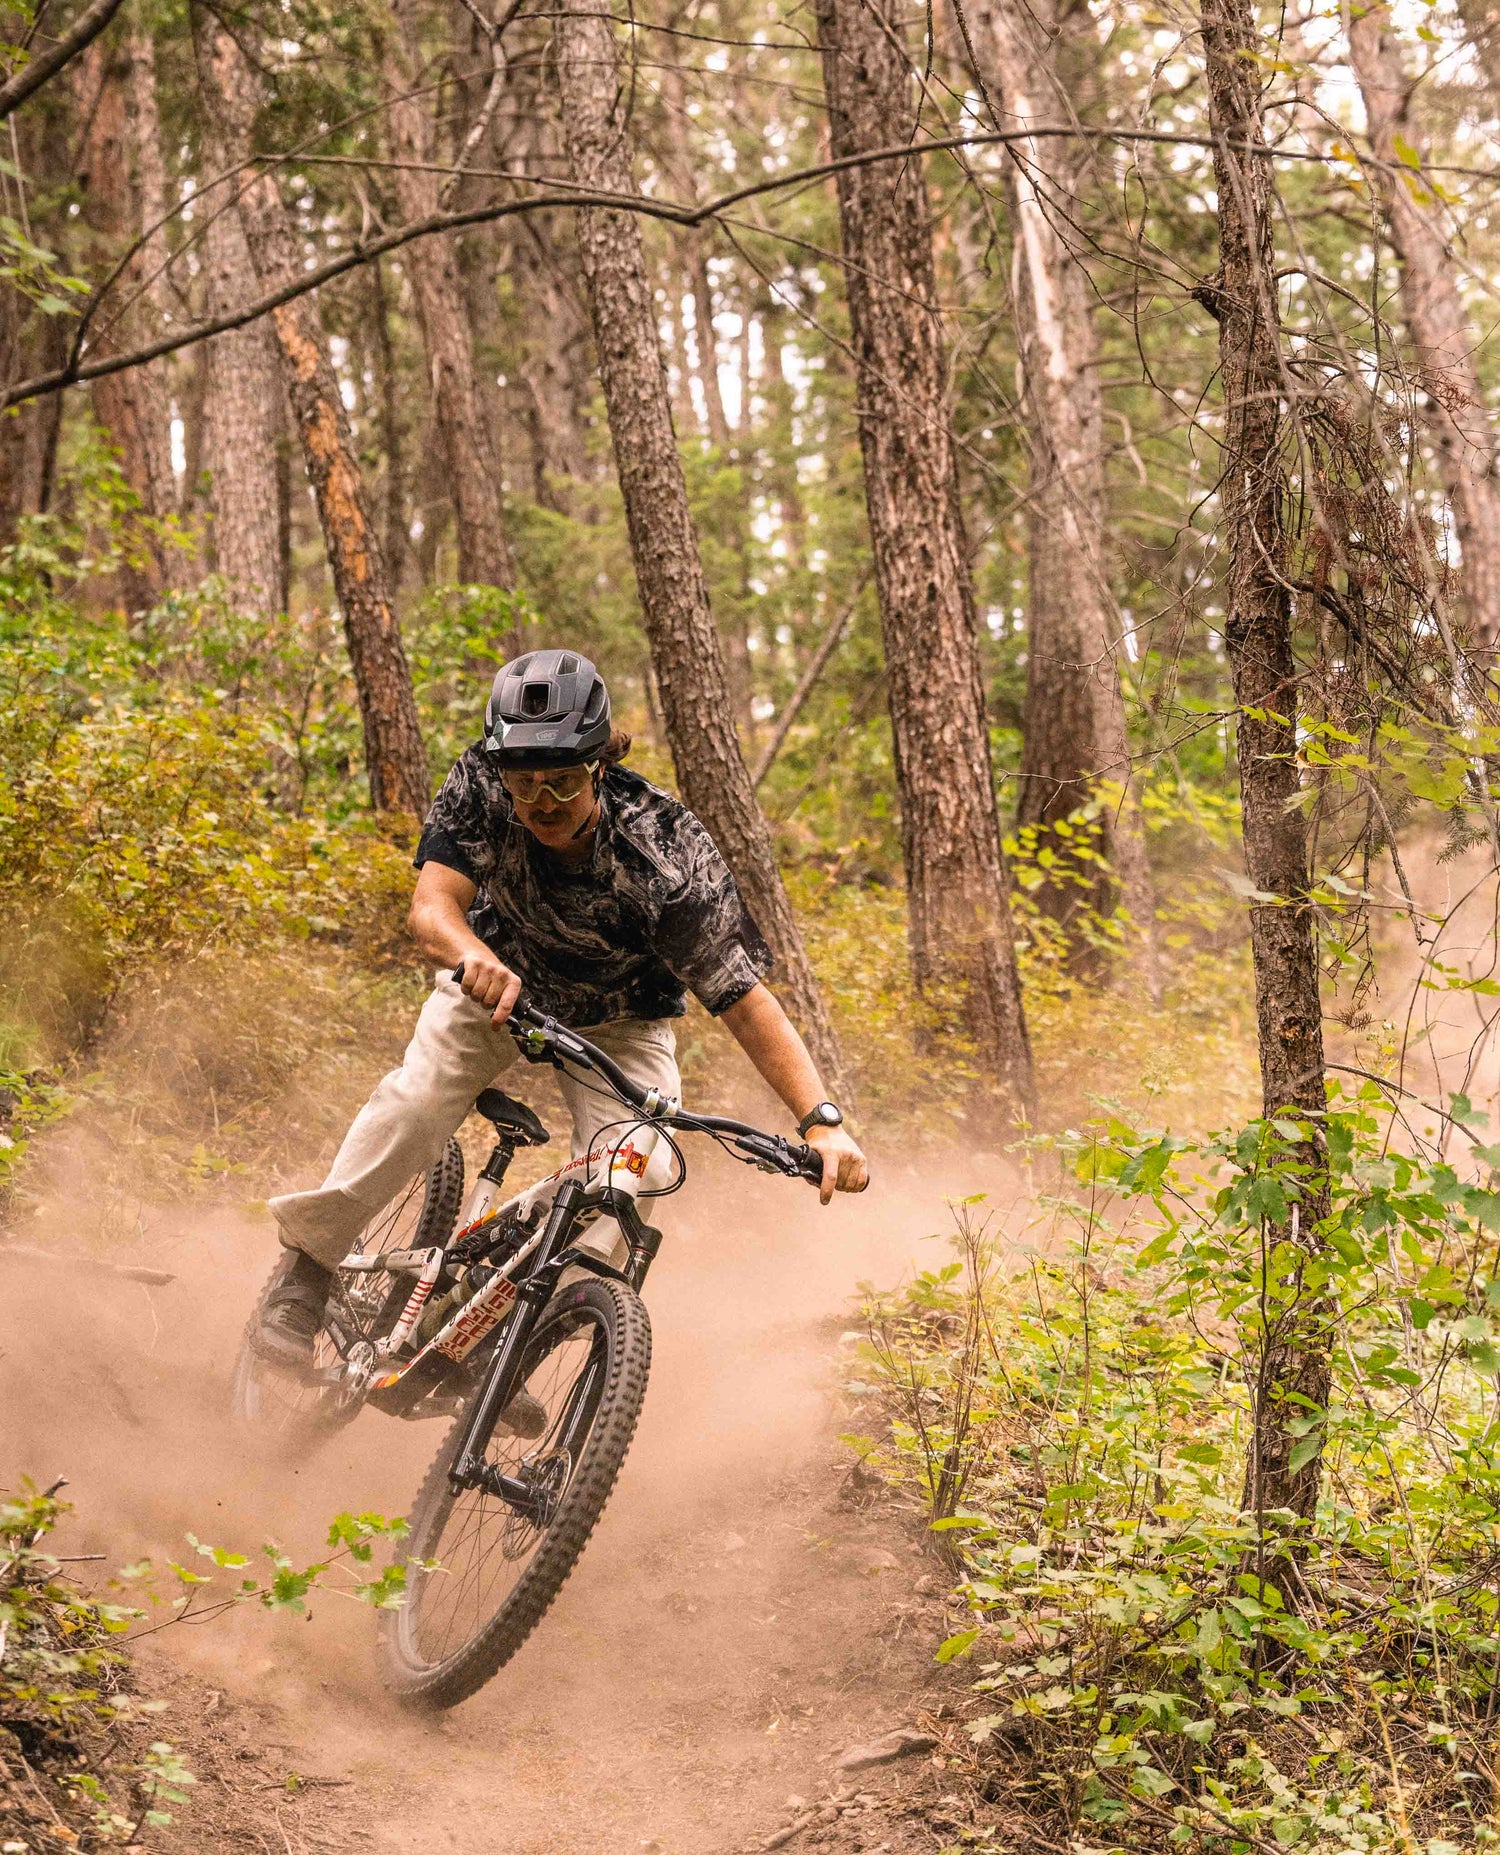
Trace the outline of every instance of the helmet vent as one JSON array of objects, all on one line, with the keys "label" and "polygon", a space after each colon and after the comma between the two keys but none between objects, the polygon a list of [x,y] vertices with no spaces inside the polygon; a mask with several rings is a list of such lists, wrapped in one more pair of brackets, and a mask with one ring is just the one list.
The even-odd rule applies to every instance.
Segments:
[{"label": "helmet vent", "polygon": [[558,665],[558,672],[563,675],[576,675],[581,667],[578,657],[570,653],[565,653],[560,657]]},{"label": "helmet vent", "polygon": [[529,717],[541,717],[547,714],[550,706],[551,692],[549,683],[526,683],[523,688],[521,705],[522,713]]}]

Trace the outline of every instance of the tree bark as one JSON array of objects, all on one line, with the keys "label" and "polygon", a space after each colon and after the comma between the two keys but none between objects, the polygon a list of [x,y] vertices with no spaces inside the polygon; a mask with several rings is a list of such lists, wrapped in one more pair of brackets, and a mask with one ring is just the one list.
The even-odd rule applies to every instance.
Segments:
[{"label": "tree bark", "polygon": [[[409,667],[387,588],[383,559],[368,509],[343,402],[313,298],[302,295],[272,313],[285,384],[314,491],[360,704],[369,785],[374,809],[423,815],[431,793]],[[205,86],[218,103],[229,158],[237,163],[248,159],[260,91],[255,69],[215,16],[204,10],[198,20],[198,53]],[[250,181],[240,198],[239,212],[261,287],[277,287],[301,270],[294,233],[273,178],[263,174]]]},{"label": "tree bark", "polygon": [[1500,451],[1474,355],[1481,335],[1464,308],[1452,255],[1442,229],[1437,202],[1418,176],[1405,170],[1396,145],[1421,148],[1410,110],[1412,91],[1385,6],[1352,9],[1349,36],[1351,57],[1363,98],[1371,149],[1382,164],[1377,180],[1400,269],[1403,312],[1418,362],[1418,377],[1427,399],[1427,423],[1440,478],[1451,503],[1462,557],[1462,578],[1472,635],[1492,674],[1500,647]]},{"label": "tree bark", "polygon": [[[437,423],[452,491],[460,581],[515,589],[516,571],[505,533],[501,493],[502,473],[476,377],[473,341],[454,244],[448,237],[418,240],[402,254],[426,358]],[[392,100],[388,112],[393,155],[400,163],[435,164],[438,150],[430,97],[410,97],[422,59],[414,0],[399,0],[396,10],[401,43],[386,42],[386,84]],[[441,175],[402,165],[395,170],[394,182],[402,219],[412,223],[438,212]]]},{"label": "tree bark", "polygon": [[[0,414],[0,548],[16,541],[21,518],[46,512],[51,496],[63,396],[49,395]],[[0,380],[24,377],[29,371],[59,366],[66,356],[68,328],[63,318],[35,315],[19,291],[0,288]]]},{"label": "tree bark", "polygon": [[714,323],[715,310],[706,239],[701,232],[688,235],[685,259],[685,273],[694,303],[694,346],[697,368],[704,395],[709,438],[712,444],[726,455],[732,442],[720,384],[718,340]]},{"label": "tree bark", "polygon": [[378,259],[371,267],[371,308],[378,391],[377,414],[385,471],[382,501],[383,548],[392,595],[398,594],[410,545],[406,508],[405,433],[399,407],[399,390],[390,322],[390,307],[384,265]]},{"label": "tree bark", "polygon": [[[846,168],[837,178],[852,343],[857,363],[860,442],[887,667],[907,885],[911,956],[917,989],[941,1006],[952,1003],[1012,1122],[1030,1117],[1034,1104],[1031,1056],[1018,976],[958,487],[927,200],[920,163]],[[910,72],[893,0],[818,0],[819,35],[835,159],[888,145],[911,117]]]},{"label": "tree bark", "polygon": [[[1269,1117],[1293,1110],[1320,1117],[1327,1102],[1314,918],[1308,900],[1309,856],[1297,761],[1298,680],[1287,579],[1286,486],[1281,458],[1283,382],[1275,279],[1270,162],[1229,145],[1262,143],[1255,20],[1249,0],[1203,0],[1202,13],[1218,201],[1220,269],[1197,293],[1216,318],[1225,416],[1221,528],[1227,551],[1224,634],[1238,710],[1237,744],[1246,867],[1252,887],[1279,899],[1249,904],[1264,1114]],[[1246,1505],[1258,1512],[1286,1508],[1305,1521],[1315,1512],[1322,1465],[1318,1454],[1293,1472],[1291,1422],[1326,1408],[1332,1381],[1325,1308],[1293,1283],[1286,1311],[1272,1324],[1254,1396],[1255,1419],[1246,1479]],[[1326,1167],[1316,1118],[1306,1154],[1314,1176],[1296,1228],[1270,1234],[1310,1249],[1317,1221],[1327,1211]]]},{"label": "tree bark", "polygon": [[[775,861],[770,831],[756,802],[733,722],[723,656],[712,616],[676,440],[639,220],[631,213],[591,209],[578,213],[578,231],[602,380],[645,623],[681,794],[718,843],[778,961],[780,991],[830,1086],[847,1097],[843,1060]],[[583,0],[556,21],[559,73],[572,178],[586,186],[633,194],[635,189],[609,0]]]},{"label": "tree bark", "polygon": [[[131,149],[136,221],[145,237],[134,269],[160,329],[189,319],[189,304],[175,288],[168,267],[170,250],[164,226],[168,210],[168,178],[164,159],[154,40],[150,31],[136,23],[127,38],[127,123]],[[190,456],[195,448],[193,426],[201,438],[202,389],[205,355],[186,358],[186,387],[179,413],[184,423],[185,451]],[[185,532],[181,543],[167,552],[167,582],[176,589],[185,589],[196,581],[203,569],[196,543],[188,548]],[[194,485],[187,471],[179,489],[173,467],[170,423],[165,436],[163,488],[180,518],[192,507]],[[183,381],[183,369],[165,360],[147,365],[158,370],[169,419],[173,416],[173,380]]]},{"label": "tree bark", "polygon": [[794,392],[786,373],[784,355],[786,307],[774,291],[767,285],[757,306],[763,330],[768,375],[761,390],[770,407],[765,440],[769,457],[768,482],[776,498],[779,523],[789,571],[797,573],[805,566],[807,546],[807,514],[798,479],[794,421]]},{"label": "tree bark", "polygon": [[[111,38],[94,42],[74,66],[80,86],[93,101],[84,143],[81,174],[84,215],[91,237],[93,267],[102,281],[130,243],[144,230],[132,185],[132,142],[127,97],[131,74],[130,45]],[[144,516],[158,525],[176,512],[176,494],[170,454],[170,400],[162,361],[97,379],[90,390],[95,414],[115,449],[123,476]],[[146,535],[144,549],[120,566],[119,592],[129,613],[150,608],[180,576],[172,547],[160,530]],[[120,307],[146,281],[142,252],[125,267],[102,311],[110,327],[100,344],[105,351],[122,349],[148,334],[137,315]]]},{"label": "tree bark", "polygon": [[[538,216],[513,221],[510,230],[514,255],[511,271],[521,309],[522,360],[518,370],[518,396],[528,440],[533,498],[541,506],[566,514],[573,506],[572,484],[598,480],[608,464],[592,441],[596,389],[589,314],[574,228],[559,216]],[[507,147],[506,166],[538,176],[557,172],[562,153],[560,128],[550,98],[556,87],[555,73],[534,56],[512,63],[514,132]]]},{"label": "tree bark", "polygon": [[[1005,185],[1013,242],[1012,279],[1029,445],[1027,674],[1018,819],[1067,862],[1068,844],[1054,828],[1093,800],[1100,779],[1122,788],[1120,803],[1104,809],[1099,836],[1132,923],[1127,946],[1132,972],[1152,999],[1159,1000],[1161,987],[1154,929],[1155,902],[1132,763],[1119,664],[1124,645],[1108,583],[1099,352],[1089,277],[1065,230],[1083,177],[1088,152],[1064,141],[1011,143],[1005,151]],[[973,16],[974,48],[998,129],[1008,131],[1066,118],[1070,106],[1054,53],[1060,26],[1055,0],[986,0]],[[1044,883],[1037,900],[1066,927],[1073,927],[1083,892],[1075,882]],[[1108,884],[1098,884],[1091,900],[1101,912],[1109,907]],[[1090,963],[1076,930],[1071,938],[1077,964]]]},{"label": "tree bark", "polygon": [[[284,577],[278,499],[276,442],[281,422],[281,393],[273,329],[263,320],[219,336],[209,344],[204,387],[202,447],[216,568],[234,601],[256,616],[267,619],[277,610]],[[260,284],[234,197],[246,177],[238,175],[195,200],[195,213],[206,221],[204,246],[209,314],[225,314],[260,294]],[[204,12],[195,20],[202,119],[201,167],[212,175],[231,166],[230,139],[221,116],[221,74],[214,69],[213,51],[227,38],[213,15]],[[185,486],[188,497],[195,497],[199,486],[191,481]]]}]

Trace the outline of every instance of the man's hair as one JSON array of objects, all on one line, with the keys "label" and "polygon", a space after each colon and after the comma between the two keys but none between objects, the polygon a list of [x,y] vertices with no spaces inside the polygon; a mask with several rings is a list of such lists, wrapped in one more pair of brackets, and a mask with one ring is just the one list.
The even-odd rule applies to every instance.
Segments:
[{"label": "man's hair", "polygon": [[607,742],[598,753],[598,759],[605,764],[617,764],[625,759],[631,749],[632,743],[631,734],[615,726],[611,731]]}]

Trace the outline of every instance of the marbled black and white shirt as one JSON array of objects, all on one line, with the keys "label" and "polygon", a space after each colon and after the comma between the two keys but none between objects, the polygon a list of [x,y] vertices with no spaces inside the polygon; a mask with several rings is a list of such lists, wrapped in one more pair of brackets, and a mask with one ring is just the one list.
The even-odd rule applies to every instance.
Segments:
[{"label": "marbled black and white shirt", "polygon": [[472,930],[522,979],[528,1001],[578,1029],[622,1018],[659,1019],[683,1014],[686,987],[715,1015],[732,1006],[771,970],[772,956],[706,827],[678,800],[623,766],[607,766],[602,782],[600,818],[588,861],[575,869],[565,865],[521,826],[492,758],[476,743],[457,760],[429,812],[414,859],[418,868],[430,860],[460,872],[479,888],[467,917]]}]

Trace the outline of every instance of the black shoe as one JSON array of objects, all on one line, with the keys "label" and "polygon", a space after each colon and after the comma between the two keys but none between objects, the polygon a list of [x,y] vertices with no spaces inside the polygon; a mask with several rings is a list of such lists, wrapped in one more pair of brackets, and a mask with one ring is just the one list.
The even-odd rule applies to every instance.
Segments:
[{"label": "black shoe", "polygon": [[334,1274],[300,1250],[287,1248],[263,1297],[259,1317],[251,1335],[255,1349],[283,1364],[306,1369],[313,1363],[315,1337],[323,1326]]}]

